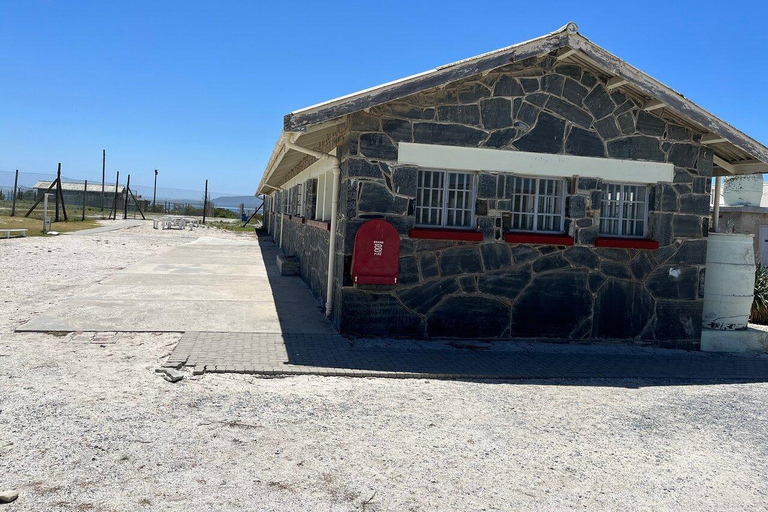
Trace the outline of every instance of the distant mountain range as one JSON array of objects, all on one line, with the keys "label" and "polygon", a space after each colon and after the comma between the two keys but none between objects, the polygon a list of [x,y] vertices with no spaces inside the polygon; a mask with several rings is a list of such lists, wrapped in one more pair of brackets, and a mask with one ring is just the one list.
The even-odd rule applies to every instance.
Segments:
[{"label": "distant mountain range", "polygon": [[242,196],[224,196],[216,198],[212,198],[211,200],[216,207],[227,208],[237,208],[241,203],[245,203],[245,208],[251,209],[256,208],[261,205],[262,201],[261,199],[251,195],[244,195]]}]

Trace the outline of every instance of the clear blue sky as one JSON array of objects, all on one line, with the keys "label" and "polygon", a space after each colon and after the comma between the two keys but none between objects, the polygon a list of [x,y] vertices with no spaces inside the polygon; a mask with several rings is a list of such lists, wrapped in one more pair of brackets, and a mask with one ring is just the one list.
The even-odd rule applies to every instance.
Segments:
[{"label": "clear blue sky", "polygon": [[768,2],[675,1],[657,2],[548,2],[418,1],[335,2],[267,1],[217,2],[0,0],[0,171],[52,172],[61,160],[66,177],[93,179],[101,174],[101,149],[107,149],[107,174],[131,172],[134,183],[151,184],[153,169],[160,169],[159,186],[200,189],[208,177],[212,191],[252,194],[281,128],[283,115],[292,110],[550,32],[572,20],[579,24],[581,33],[606,49],[667,84],[761,142],[768,143],[768,30]]}]

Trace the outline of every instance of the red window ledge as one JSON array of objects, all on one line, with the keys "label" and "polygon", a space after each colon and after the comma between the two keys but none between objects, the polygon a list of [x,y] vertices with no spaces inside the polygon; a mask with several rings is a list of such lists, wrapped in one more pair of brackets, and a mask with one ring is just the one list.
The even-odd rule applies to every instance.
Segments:
[{"label": "red window ledge", "polygon": [[308,219],[307,218],[306,223],[307,225],[324,230],[330,231],[330,222],[324,221],[320,221]]},{"label": "red window ledge", "polygon": [[410,238],[445,240],[470,241],[483,241],[483,235],[481,232],[465,230],[449,229],[415,228],[410,230],[409,234]]},{"label": "red window ledge", "polygon": [[621,238],[597,238],[595,242],[595,247],[616,248],[623,248],[646,249],[654,250],[659,248],[659,244],[656,240],[643,239]]},{"label": "red window ledge", "polygon": [[539,244],[542,245],[554,245],[571,246],[575,243],[573,237],[565,235],[542,234],[536,233],[507,233],[504,240],[509,243]]}]

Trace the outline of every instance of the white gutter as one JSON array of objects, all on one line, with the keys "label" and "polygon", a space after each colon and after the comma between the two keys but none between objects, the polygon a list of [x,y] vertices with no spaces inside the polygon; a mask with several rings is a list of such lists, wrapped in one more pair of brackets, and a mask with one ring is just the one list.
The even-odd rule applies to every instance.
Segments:
[{"label": "white gutter", "polygon": [[335,254],[339,190],[340,162],[337,156],[315,151],[293,143],[300,134],[296,133],[287,133],[285,137],[282,137],[284,147],[315,157],[319,160],[328,161],[331,165],[331,169],[333,173],[333,181],[331,211],[330,234],[329,244],[326,301],[325,309],[327,317],[330,317],[332,310],[332,298],[335,264]]}]

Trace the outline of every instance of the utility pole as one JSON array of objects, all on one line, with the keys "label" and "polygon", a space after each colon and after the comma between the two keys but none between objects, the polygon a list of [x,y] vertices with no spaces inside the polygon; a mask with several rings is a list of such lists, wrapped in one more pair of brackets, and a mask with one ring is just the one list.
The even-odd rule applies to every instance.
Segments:
[{"label": "utility pole", "polygon": [[204,201],[203,210],[202,223],[205,224],[207,206],[208,204],[208,181],[206,178],[205,184]]},{"label": "utility pole", "polygon": [[101,211],[105,210],[104,209],[105,191],[105,166],[106,152],[104,148],[103,150],[102,169],[102,183],[101,206]]},{"label": "utility pole", "polygon": [[153,201],[153,212],[156,211],[156,189],[157,181],[158,171],[156,168],[154,171],[154,180]]}]

